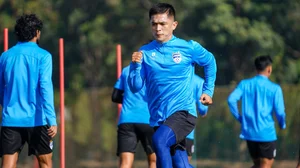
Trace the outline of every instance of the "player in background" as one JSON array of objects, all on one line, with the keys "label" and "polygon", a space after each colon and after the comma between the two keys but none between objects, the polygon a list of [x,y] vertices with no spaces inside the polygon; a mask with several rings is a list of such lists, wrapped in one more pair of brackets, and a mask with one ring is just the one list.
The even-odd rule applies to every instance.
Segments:
[{"label": "player in background", "polygon": [[296,168],[300,168],[300,147],[299,149],[298,160],[298,164]]},{"label": "player in background", "polygon": [[150,168],[156,168],[156,157],[152,145],[152,136],[154,132],[153,128],[149,126],[150,113],[149,115],[148,105],[146,101],[146,92],[144,86],[138,93],[132,93],[128,85],[129,65],[123,69],[120,77],[116,83],[112,95],[112,101],[116,103],[122,103],[122,108],[118,124],[118,141],[117,154],[120,158],[119,167],[122,168],[131,168],[134,160],[134,156],[138,142],[141,141],[144,150],[147,155],[148,159],[148,164]]},{"label": "player in background", "polygon": [[135,93],[139,91],[146,85],[148,101],[148,105],[150,113],[150,125],[156,129],[152,139],[154,148],[157,158],[157,167],[169,168],[176,167],[185,168],[190,166],[185,148],[185,138],[195,127],[197,116],[195,108],[195,102],[193,96],[193,89],[191,84],[194,72],[194,63],[204,67],[205,77],[205,81],[203,85],[203,93],[200,98],[201,103],[208,105],[212,104],[212,98],[214,90],[214,85],[216,77],[216,64],[214,56],[197,42],[193,41],[186,41],[173,35],[173,31],[176,29],[178,22],[176,21],[175,10],[172,5],[165,3],[158,3],[149,10],[149,16],[152,34],[155,39],[150,43],[141,47],[139,51],[132,53],[132,61],[130,65],[129,83],[131,91]]},{"label": "player in background", "polygon": [[[286,129],[285,115],[286,116],[285,112],[284,101],[281,86],[270,81],[269,78],[272,72],[272,60],[270,56],[260,56],[255,59],[255,66],[257,71],[257,75],[249,79],[242,80],[228,98],[228,104],[231,112],[235,118],[241,125],[241,131],[240,138],[246,140],[247,142],[248,149],[254,163],[253,168],[271,168],[276,154],[276,141],[277,139],[273,114],[274,110],[280,129]],[[238,105],[238,100],[241,100],[242,113],[239,112]]]},{"label": "player in background", "polygon": [[[199,100],[201,96],[203,87],[204,80],[202,78],[195,74],[193,78],[193,82],[194,86],[193,91],[194,89],[194,96],[196,103],[197,110],[201,117],[203,118],[207,115],[208,107],[208,106],[203,105]],[[189,162],[191,162],[192,156],[194,152],[194,140],[195,128],[186,138],[186,149],[188,157]]]},{"label": "player in background", "polygon": [[0,143],[0,151],[2,158],[2,168],[13,168],[17,167],[17,163],[18,157],[26,141],[29,147],[28,155],[35,155],[41,168],[52,168],[52,153],[53,143],[52,138],[57,134],[57,128],[56,115],[54,109],[54,102],[52,78],[52,57],[50,53],[38,46],[43,26],[42,22],[36,15],[32,14],[29,15],[25,14],[16,20],[15,32],[18,42],[14,47],[3,53],[0,59],[0,101],[2,108],[2,123]]}]

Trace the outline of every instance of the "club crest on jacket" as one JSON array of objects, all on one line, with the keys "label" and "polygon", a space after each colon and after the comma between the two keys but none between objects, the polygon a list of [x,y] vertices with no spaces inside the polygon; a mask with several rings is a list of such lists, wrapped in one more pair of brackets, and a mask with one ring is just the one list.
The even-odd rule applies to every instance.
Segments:
[{"label": "club crest on jacket", "polygon": [[182,57],[179,51],[174,53],[173,52],[172,57],[173,61],[178,64],[179,63],[181,62],[182,58]]}]

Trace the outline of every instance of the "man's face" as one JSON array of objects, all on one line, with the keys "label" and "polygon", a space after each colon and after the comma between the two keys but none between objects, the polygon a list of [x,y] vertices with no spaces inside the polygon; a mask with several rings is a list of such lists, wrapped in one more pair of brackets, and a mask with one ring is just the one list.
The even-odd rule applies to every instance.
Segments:
[{"label": "man's face", "polygon": [[172,16],[168,16],[168,13],[165,13],[161,14],[157,14],[152,16],[150,22],[152,30],[152,34],[155,39],[159,42],[166,42],[172,38],[173,32],[176,28],[178,23],[176,22],[178,21],[174,21],[174,17]]}]

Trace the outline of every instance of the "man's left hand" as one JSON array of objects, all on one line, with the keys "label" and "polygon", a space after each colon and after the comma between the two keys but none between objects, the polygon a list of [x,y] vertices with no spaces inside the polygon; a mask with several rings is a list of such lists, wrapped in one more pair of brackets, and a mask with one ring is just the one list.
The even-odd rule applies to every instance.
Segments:
[{"label": "man's left hand", "polygon": [[204,93],[203,93],[200,98],[200,102],[205,105],[211,105],[213,103],[212,98],[208,95]]}]

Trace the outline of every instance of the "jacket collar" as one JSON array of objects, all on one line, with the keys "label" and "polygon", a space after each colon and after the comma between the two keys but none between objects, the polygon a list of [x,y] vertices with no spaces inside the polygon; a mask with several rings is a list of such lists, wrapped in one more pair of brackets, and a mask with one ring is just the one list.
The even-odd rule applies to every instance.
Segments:
[{"label": "jacket collar", "polygon": [[30,42],[18,42],[17,45],[24,45],[37,46],[37,43],[29,41]]},{"label": "jacket collar", "polygon": [[172,37],[169,41],[161,43],[156,41],[155,39],[155,44],[159,46],[163,45],[167,45],[172,43],[178,38],[176,36],[172,35]]}]

